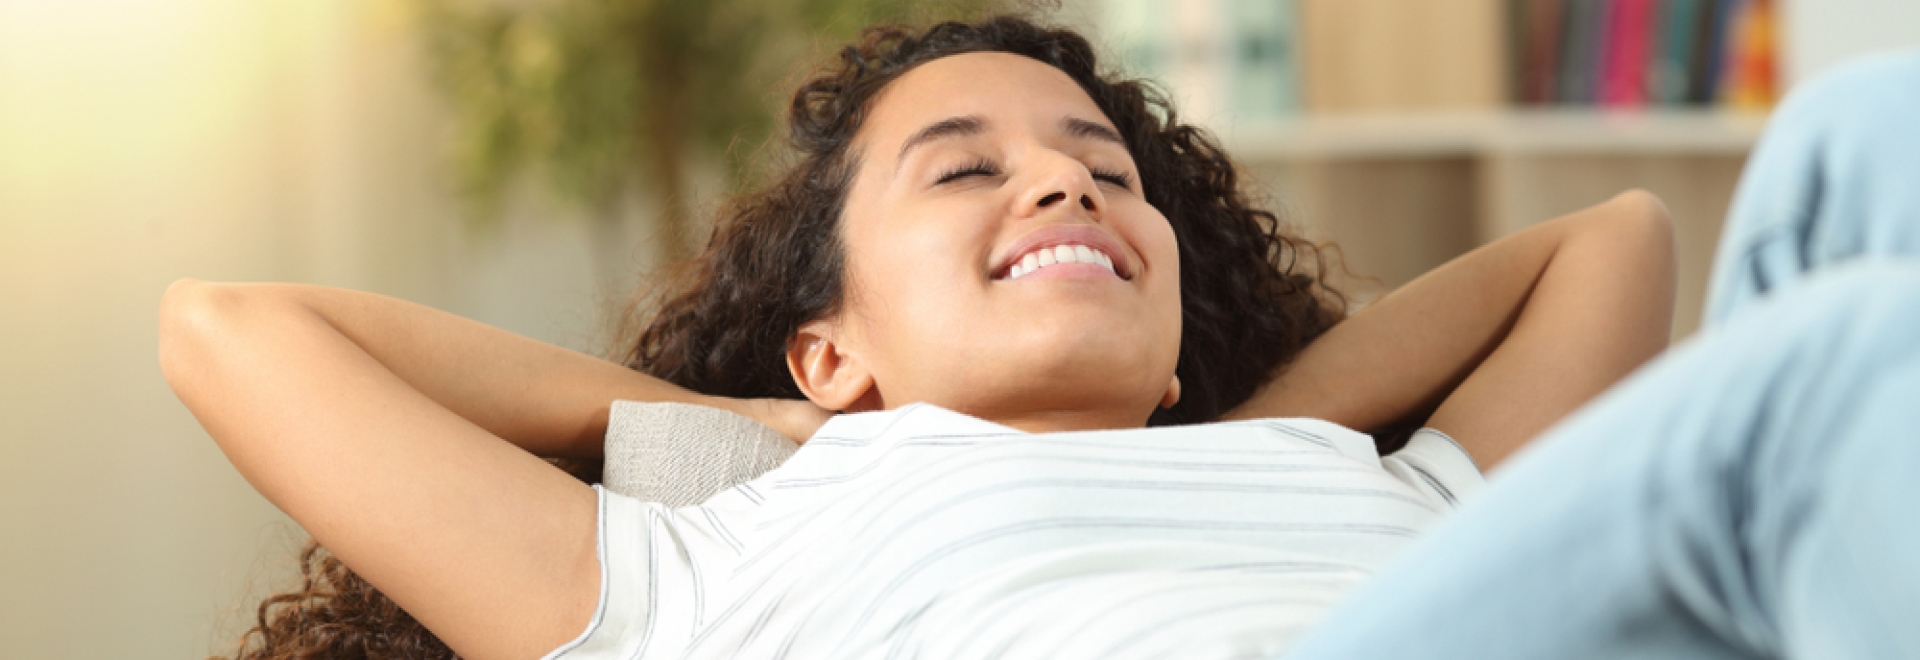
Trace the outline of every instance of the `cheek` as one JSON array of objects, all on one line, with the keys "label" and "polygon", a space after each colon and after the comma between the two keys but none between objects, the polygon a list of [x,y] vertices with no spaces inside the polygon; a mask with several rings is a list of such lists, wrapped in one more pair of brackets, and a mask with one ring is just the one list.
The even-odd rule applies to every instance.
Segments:
[{"label": "cheek", "polygon": [[1157,276],[1151,296],[1156,318],[1160,320],[1160,332],[1176,354],[1181,331],[1182,311],[1180,268],[1180,256],[1176,236],[1169,222],[1155,211],[1149,221],[1139,227],[1140,239],[1137,243],[1153,265]]},{"label": "cheek", "polygon": [[1171,296],[1176,307],[1180,282],[1180,270],[1181,262],[1177,239],[1171,224],[1155,210],[1149,209],[1138,222],[1130,223],[1129,240],[1135,245],[1154,272],[1156,281],[1155,294],[1156,298]]},{"label": "cheek", "polygon": [[976,299],[968,288],[977,286],[971,268],[950,239],[925,232],[894,231],[883,237],[872,233],[850,242],[848,258],[850,309],[862,325],[861,330],[876,362],[904,365],[924,363],[940,346],[950,350],[978,328],[965,328],[968,319],[980,315],[969,304]]},{"label": "cheek", "polygon": [[918,308],[919,313],[950,307],[976,293],[985,285],[984,270],[992,223],[980,206],[961,203],[896,204],[866,219],[849,237],[849,257],[867,289],[896,310]]}]

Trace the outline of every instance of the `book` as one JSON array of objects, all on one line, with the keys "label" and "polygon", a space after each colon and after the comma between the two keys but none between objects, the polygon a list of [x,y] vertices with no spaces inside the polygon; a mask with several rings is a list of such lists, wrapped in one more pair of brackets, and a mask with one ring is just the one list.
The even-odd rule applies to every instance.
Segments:
[{"label": "book", "polygon": [[1128,72],[1164,82],[1190,120],[1263,120],[1298,112],[1374,112],[1555,104],[1617,108],[1721,103],[1740,108],[1768,107],[1778,95],[1778,0],[1281,0],[1102,0],[1101,31]]},{"label": "book", "polygon": [[1701,105],[1718,102],[1725,73],[1725,66],[1732,21],[1747,0],[1708,0],[1714,7],[1711,18],[1703,28],[1703,40],[1695,69],[1694,85],[1689,94],[1689,103]]},{"label": "book", "polygon": [[1732,19],[1725,57],[1723,86],[1718,100],[1732,108],[1747,110],[1771,108],[1777,95],[1776,86],[1777,70],[1775,48],[1775,6],[1773,0],[1746,0]]},{"label": "book", "polygon": [[1694,43],[1699,37],[1698,25],[1709,18],[1703,14],[1702,9],[1711,9],[1712,2],[1700,0],[1664,0],[1658,20],[1654,46],[1655,50],[1648,74],[1648,92],[1651,103],[1673,106],[1685,103],[1690,85],[1691,61],[1695,51]]},{"label": "book", "polygon": [[1608,11],[1608,0],[1568,0],[1559,66],[1559,79],[1556,84],[1556,99],[1559,103],[1573,105],[1591,105],[1597,98],[1598,76],[1603,37],[1602,30]]},{"label": "book", "polygon": [[1556,85],[1559,75],[1559,64],[1566,21],[1563,16],[1567,0],[1514,0],[1523,10],[1520,14],[1525,22],[1525,42],[1522,56],[1524,63],[1517,68],[1522,71],[1520,97],[1522,103],[1538,105],[1552,103],[1556,98]]},{"label": "book", "polygon": [[1613,108],[1629,108],[1643,106],[1646,100],[1646,81],[1649,65],[1650,32],[1653,18],[1653,0],[1611,0],[1608,8],[1599,77],[1598,104]]}]

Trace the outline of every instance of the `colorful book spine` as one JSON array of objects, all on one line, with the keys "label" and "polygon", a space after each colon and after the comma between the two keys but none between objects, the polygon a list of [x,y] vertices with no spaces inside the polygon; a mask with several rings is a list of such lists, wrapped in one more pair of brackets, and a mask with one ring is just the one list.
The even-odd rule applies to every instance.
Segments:
[{"label": "colorful book spine", "polygon": [[1650,32],[1653,26],[1653,0],[1612,0],[1609,7],[1606,27],[1607,35],[1603,42],[1603,55],[1598,98],[1599,105],[1612,108],[1630,108],[1642,106],[1646,101],[1646,82],[1649,65]]},{"label": "colorful book spine", "polygon": [[1577,105],[1591,105],[1596,97],[1598,64],[1601,60],[1602,36],[1599,26],[1604,25],[1609,3],[1605,0],[1568,0],[1559,70],[1559,79],[1556,85],[1556,100],[1562,104]]},{"label": "colorful book spine", "polygon": [[[1614,108],[1718,104],[1741,109],[1769,108],[1779,96],[1778,29],[1780,0],[1495,0],[1484,7],[1489,20],[1502,24],[1486,34],[1505,41],[1504,64],[1491,81],[1492,96],[1523,105],[1554,104]],[[1375,51],[1351,44],[1407,43],[1406,35],[1302,42],[1301,30],[1312,25],[1376,24],[1393,16],[1333,0],[1261,0],[1102,0],[1101,32],[1130,73],[1163,81],[1191,114],[1224,114],[1246,120],[1276,118],[1327,102],[1336,95],[1306,90],[1309,72],[1324,80],[1342,80],[1356,72],[1396,71],[1390,59],[1357,57]],[[1353,90],[1410,89],[1418,84],[1373,82]],[[1337,29],[1323,29],[1309,36],[1344,33]],[[1357,58],[1370,66],[1347,62]]]},{"label": "colorful book spine", "polygon": [[1721,0],[1699,0],[1701,10],[1696,19],[1694,38],[1688,61],[1688,86],[1683,99],[1684,103],[1694,105],[1711,103],[1717,64],[1715,49],[1719,47],[1718,39],[1726,4]]},{"label": "colorful book spine", "polygon": [[1775,53],[1775,6],[1773,0],[1747,0],[1733,23],[1732,35],[1728,39],[1723,87],[1719,101],[1730,107],[1745,110],[1769,109],[1776,99],[1777,67]]},{"label": "colorful book spine", "polygon": [[1508,0],[1507,53],[1520,61],[1511,63],[1512,99],[1522,105],[1554,104],[1616,108],[1720,104],[1742,109],[1769,107],[1778,98],[1778,0]]},{"label": "colorful book spine", "polygon": [[1702,16],[1701,8],[1709,4],[1700,0],[1665,0],[1656,38],[1656,53],[1649,72],[1649,97],[1654,104],[1670,106],[1684,104],[1690,85],[1690,64],[1698,37],[1698,24],[1707,17]]},{"label": "colorful book spine", "polygon": [[1565,25],[1566,0],[1515,0],[1525,10],[1519,13],[1526,19],[1525,44],[1522,50],[1526,61],[1518,69],[1522,72],[1520,84],[1520,98],[1523,103],[1538,105],[1552,103],[1555,99]]},{"label": "colorful book spine", "polygon": [[1696,71],[1698,77],[1690,99],[1692,103],[1705,105],[1717,102],[1725,75],[1725,66],[1733,19],[1747,0],[1711,0],[1717,5],[1706,32],[1706,38]]}]

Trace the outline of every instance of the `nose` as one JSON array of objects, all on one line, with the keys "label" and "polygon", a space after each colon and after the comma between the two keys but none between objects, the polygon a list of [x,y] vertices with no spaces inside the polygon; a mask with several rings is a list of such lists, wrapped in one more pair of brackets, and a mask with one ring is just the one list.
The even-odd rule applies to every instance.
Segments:
[{"label": "nose", "polygon": [[1032,215],[1069,208],[1066,204],[1074,204],[1084,211],[1097,217],[1104,208],[1105,201],[1088,168],[1077,159],[1056,153],[1045,155],[1045,162],[1037,164],[1034,176],[1023,192],[1019,205],[1021,215]]},{"label": "nose", "polygon": [[[1055,191],[1044,196],[1037,202],[1037,207],[1044,208],[1060,202],[1066,199],[1067,195],[1064,191]],[[1079,198],[1079,202],[1082,207],[1089,211],[1097,210],[1096,204],[1089,195],[1083,194]]]}]

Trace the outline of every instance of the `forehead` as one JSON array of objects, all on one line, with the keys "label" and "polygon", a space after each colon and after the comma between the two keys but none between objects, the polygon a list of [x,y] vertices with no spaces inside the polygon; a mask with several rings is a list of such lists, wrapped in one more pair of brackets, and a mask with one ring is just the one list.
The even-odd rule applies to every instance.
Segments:
[{"label": "forehead", "polygon": [[884,150],[890,145],[896,146],[925,124],[954,117],[979,116],[996,125],[1055,126],[1066,115],[1109,123],[1097,105],[1067,74],[1045,63],[1012,53],[982,52],[948,56],[922,64],[895,80],[879,95],[861,132],[860,143]]}]

